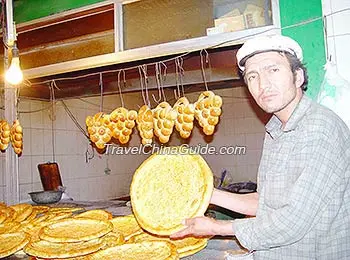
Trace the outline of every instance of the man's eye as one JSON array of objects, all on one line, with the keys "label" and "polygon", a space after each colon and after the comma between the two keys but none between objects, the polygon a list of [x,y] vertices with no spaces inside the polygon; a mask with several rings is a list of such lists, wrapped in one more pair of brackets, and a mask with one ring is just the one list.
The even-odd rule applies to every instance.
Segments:
[{"label": "man's eye", "polygon": [[272,72],[278,72],[280,70],[277,68],[272,68]]},{"label": "man's eye", "polygon": [[251,75],[248,77],[248,81],[251,81],[255,79],[257,77],[255,75]]}]

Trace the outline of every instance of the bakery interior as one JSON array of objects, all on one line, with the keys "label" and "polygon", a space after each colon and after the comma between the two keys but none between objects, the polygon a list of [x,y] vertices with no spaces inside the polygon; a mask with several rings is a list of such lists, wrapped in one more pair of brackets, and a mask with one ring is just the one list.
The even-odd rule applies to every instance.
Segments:
[{"label": "bakery interior", "polygon": [[[74,203],[92,208],[111,208],[121,205],[121,209],[112,213],[117,214],[128,212],[129,189],[134,172],[151,153],[126,154],[127,148],[140,147],[141,139],[138,130],[134,127],[129,141],[124,144],[114,140],[110,143],[120,151],[114,154],[98,149],[92,144],[87,132],[86,118],[100,112],[109,113],[120,107],[137,111],[146,103],[153,109],[163,100],[172,105],[183,95],[193,104],[203,92],[209,90],[222,98],[222,112],[213,134],[207,136],[196,121],[189,138],[182,138],[174,128],[169,141],[163,144],[155,137],[152,142],[156,146],[177,146],[183,144],[195,147],[208,145],[218,149],[224,146],[245,147],[243,155],[232,154],[214,155],[202,154],[216,178],[216,186],[227,187],[231,184],[256,183],[256,177],[265,131],[264,125],[270,117],[257,106],[249,94],[239,74],[235,56],[238,49],[246,39],[255,35],[279,33],[293,36],[304,46],[306,63],[309,69],[310,86],[320,86],[324,77],[323,66],[327,60],[333,60],[339,74],[350,82],[348,71],[350,53],[345,51],[350,38],[350,29],[344,25],[349,23],[349,3],[344,0],[281,1],[275,0],[237,0],[192,1],[122,0],[56,1],[20,0],[8,1],[2,0],[2,39],[5,45],[0,54],[4,61],[1,71],[3,76],[14,54],[14,43],[19,51],[20,66],[23,73],[23,81],[14,87],[3,79],[1,83],[0,118],[11,123],[17,118],[23,128],[23,150],[17,155],[10,146],[0,153],[0,200],[7,204],[32,203],[28,193],[45,189],[38,166],[56,162],[60,184],[66,188],[61,202]],[[242,217],[213,207],[210,213],[222,219]],[[315,87],[308,90],[307,95],[316,100],[320,89]]]}]

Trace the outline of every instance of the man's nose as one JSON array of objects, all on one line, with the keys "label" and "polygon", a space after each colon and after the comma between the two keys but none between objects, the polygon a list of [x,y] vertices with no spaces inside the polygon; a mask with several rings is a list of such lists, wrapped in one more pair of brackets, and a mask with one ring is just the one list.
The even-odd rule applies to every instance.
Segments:
[{"label": "man's nose", "polygon": [[260,75],[259,80],[260,80],[259,84],[259,88],[262,90],[263,90],[267,89],[271,87],[271,82],[269,78],[266,74],[267,73],[264,73]]}]

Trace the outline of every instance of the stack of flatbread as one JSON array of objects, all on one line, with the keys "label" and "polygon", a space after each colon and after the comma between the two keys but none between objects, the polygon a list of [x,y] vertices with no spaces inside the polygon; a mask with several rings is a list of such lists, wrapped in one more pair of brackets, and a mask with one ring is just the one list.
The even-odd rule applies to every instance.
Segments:
[{"label": "stack of flatbread", "polygon": [[166,260],[175,260],[198,251],[206,245],[206,239],[200,239],[190,238],[173,241],[166,237],[160,237],[147,233],[141,228],[133,215],[116,217],[113,218],[110,212],[98,209],[81,212],[84,208],[60,208],[44,206],[34,206],[27,204],[20,204],[9,207],[4,204],[0,203],[0,258],[6,257],[15,254],[20,256],[25,254],[30,255],[32,260],[55,259],[86,260],[107,259],[139,260],[143,259]]},{"label": "stack of flatbread", "polygon": [[203,215],[209,203],[213,188],[213,174],[201,155],[190,153],[190,150],[176,148],[169,154],[154,154],[142,164],[135,173],[131,187],[131,199],[134,215],[115,217],[108,211],[98,209],[86,211],[82,208],[60,208],[44,206],[34,206],[27,204],[21,204],[10,206],[0,203],[0,258],[22,251],[36,259],[59,259],[82,260],[108,259],[139,260],[175,260],[185,256],[191,255],[201,250],[207,245],[208,239],[189,237],[178,240],[169,239],[169,235],[183,228],[182,221],[184,219]]}]

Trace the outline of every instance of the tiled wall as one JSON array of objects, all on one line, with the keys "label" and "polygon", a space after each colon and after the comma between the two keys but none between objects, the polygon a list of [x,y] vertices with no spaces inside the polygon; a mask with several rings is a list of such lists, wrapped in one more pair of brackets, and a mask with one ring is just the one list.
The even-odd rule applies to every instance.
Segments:
[{"label": "tiled wall", "polygon": [[322,0],[323,14],[327,16],[327,36],[328,49],[329,53],[332,57],[332,61],[336,63],[339,74],[350,83],[350,75],[349,71],[350,59],[349,42],[350,44],[350,29],[348,25],[350,24],[350,0]]},{"label": "tiled wall", "polygon": [[[42,189],[37,164],[52,161],[54,156],[59,165],[63,183],[67,188],[67,194],[77,200],[96,200],[112,198],[128,194],[133,172],[148,155],[107,155],[95,153],[92,159],[86,162],[86,152],[90,151],[88,141],[75,125],[64,109],[62,103],[57,102],[55,115],[49,114],[50,103],[30,100],[22,100],[20,104],[20,120],[24,129],[24,149],[22,155],[19,159],[20,193],[21,202],[29,199],[28,192]],[[222,169],[227,169],[235,182],[252,180],[256,182],[256,173],[259,161],[264,132],[263,124],[256,115],[264,115],[253,103],[244,87],[214,91],[223,97],[224,104],[221,119],[214,136],[210,138],[204,136],[198,126],[195,126],[189,145],[194,147],[203,146],[207,143],[217,148],[221,146],[246,146],[246,155],[203,155],[208,162],[214,173],[219,176]],[[93,115],[99,111],[100,97],[81,99],[75,99],[64,101],[78,121],[85,129],[85,119],[87,115]],[[137,93],[124,95],[125,106],[130,109],[137,109],[142,103],[141,95]],[[105,112],[110,112],[120,105],[119,96],[106,96],[103,100]],[[133,134],[129,146],[139,146],[140,140],[136,130]],[[177,133],[172,136],[170,144],[177,145],[182,142]],[[191,102],[195,102],[201,92],[188,94],[187,96]],[[173,94],[168,92],[169,103],[174,104]],[[111,169],[110,175],[106,175],[104,171],[107,167]],[[50,121],[50,115],[56,117],[55,121]],[[52,140],[53,136],[55,150],[54,155]],[[27,111],[38,111],[33,113],[23,113]]]},{"label": "tiled wall", "polygon": [[[46,102],[32,101],[21,101],[19,111],[33,111],[42,110],[34,113],[21,113],[20,121],[22,122],[24,130],[24,148],[23,153],[19,160],[20,190],[20,199],[23,201],[29,198],[27,193],[31,191],[42,190],[42,187],[39,174],[37,167],[38,163],[43,163],[55,160],[59,165],[63,183],[67,188],[67,194],[76,200],[95,200],[113,198],[123,195],[128,194],[128,188],[133,172],[137,166],[143,159],[142,157],[135,158],[131,158],[124,156],[108,156],[94,152],[93,158],[86,161],[92,154],[92,150],[86,137],[82,134],[66,112],[62,103],[58,102],[56,106],[56,114],[50,114],[49,108],[50,104]],[[77,99],[64,101],[81,126],[85,129],[85,120],[86,116],[96,114],[100,109],[100,98],[88,98],[86,99]],[[104,107],[103,111],[110,112],[115,108],[119,106],[119,98],[114,96],[105,96],[103,100]],[[125,102],[139,104],[138,94],[125,95]],[[138,138],[135,134],[130,143],[132,145],[138,144]],[[104,171],[107,167],[112,171],[107,176]],[[56,120],[52,121],[50,117],[54,116]],[[53,138],[55,141],[53,145]]]}]

